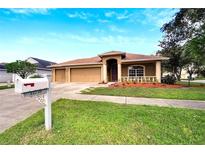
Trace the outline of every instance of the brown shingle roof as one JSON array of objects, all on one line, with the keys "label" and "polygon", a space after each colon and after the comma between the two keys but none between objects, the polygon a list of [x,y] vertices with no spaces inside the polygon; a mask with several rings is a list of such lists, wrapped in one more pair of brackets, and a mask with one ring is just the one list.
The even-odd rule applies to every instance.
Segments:
[{"label": "brown shingle roof", "polygon": [[70,65],[75,65],[90,64],[101,64],[101,58],[97,56],[95,57],[87,58],[77,59],[69,61],[68,61],[54,65],[51,66],[53,67],[57,66]]},{"label": "brown shingle roof", "polygon": [[99,55],[100,57],[114,55],[124,55],[125,53],[126,52],[116,51],[108,51],[110,52],[106,52],[104,53]]},{"label": "brown shingle roof", "polygon": [[141,61],[139,60],[162,60],[167,58],[163,57],[149,55],[135,54],[130,53],[126,53],[125,59],[124,57],[122,60],[123,61],[137,60]]},{"label": "brown shingle roof", "polygon": [[159,60],[163,60],[168,59],[164,57],[154,56],[145,55],[137,54],[128,53],[117,51],[110,51],[112,52],[108,52],[95,57],[79,59],[69,61],[61,63],[54,65],[50,66],[53,67],[67,66],[74,65],[81,65],[98,64],[102,64],[101,56],[107,56],[112,55],[121,54],[123,55],[122,60],[122,62],[131,61],[144,61]]}]

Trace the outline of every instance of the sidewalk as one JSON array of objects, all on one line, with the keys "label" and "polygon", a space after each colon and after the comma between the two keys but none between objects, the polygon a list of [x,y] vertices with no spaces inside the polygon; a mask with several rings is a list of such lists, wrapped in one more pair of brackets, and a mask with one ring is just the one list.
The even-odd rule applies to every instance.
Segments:
[{"label": "sidewalk", "polygon": [[205,101],[187,100],[182,100],[166,99],[148,98],[132,97],[114,96],[93,95],[80,94],[68,94],[61,97],[64,98],[77,100],[81,100],[96,101],[101,101],[117,103],[121,104],[125,104],[144,105],[161,106],[168,107],[174,107],[185,108],[198,109],[205,110]]},{"label": "sidewalk", "polygon": [[[147,98],[133,97],[115,96],[95,95],[80,94],[80,91],[86,88],[78,88],[74,90],[70,90],[66,88],[69,88],[65,86],[59,88],[55,86],[55,93],[54,91],[52,100],[56,100],[60,98],[72,99],[77,100],[99,101],[111,102],[115,103],[124,104],[146,105],[153,105],[157,106],[174,107],[187,108],[196,109],[200,109],[205,110],[205,101],[189,100],[183,100],[167,99]],[[100,85],[95,85],[98,86]]]}]

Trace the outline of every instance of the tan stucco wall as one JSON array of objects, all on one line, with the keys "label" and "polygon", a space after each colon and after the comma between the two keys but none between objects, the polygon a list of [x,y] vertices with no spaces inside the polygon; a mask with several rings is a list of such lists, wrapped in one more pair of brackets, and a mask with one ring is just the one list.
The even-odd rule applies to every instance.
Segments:
[{"label": "tan stucco wall", "polygon": [[[112,59],[117,59],[118,61],[118,70],[121,65],[121,71],[122,76],[128,76],[128,67],[132,65],[141,65],[145,66],[145,76],[156,76],[156,63],[155,61],[149,62],[136,62],[122,63],[121,61],[121,57],[119,56],[111,56],[109,57],[103,57],[103,65],[102,64],[96,65],[90,65],[74,66],[70,66],[55,68],[52,69],[52,77],[54,82],[59,82],[58,80],[60,80],[60,82],[77,82],[77,81],[82,82],[98,82],[107,81],[105,80],[107,73],[108,72],[104,73],[106,69],[107,72],[106,62],[107,60]],[[72,77],[72,70],[75,68],[79,68],[78,71],[76,71],[74,75],[76,77]],[[65,74],[59,71],[57,70],[63,70],[61,69],[65,70]],[[61,75],[59,75],[55,72],[60,72]],[[76,78],[75,80],[71,78]],[[64,79],[61,78],[64,76]]]},{"label": "tan stucco wall", "polygon": [[121,55],[116,55],[118,56],[108,56],[102,57],[102,60],[103,64],[106,64],[107,60],[112,59],[116,59],[118,64],[122,63],[121,62]]},{"label": "tan stucco wall", "polygon": [[156,69],[155,68],[155,63],[131,63],[129,64],[122,64],[122,76],[128,76],[128,67],[134,65],[140,65],[145,66],[145,76],[155,76]]}]

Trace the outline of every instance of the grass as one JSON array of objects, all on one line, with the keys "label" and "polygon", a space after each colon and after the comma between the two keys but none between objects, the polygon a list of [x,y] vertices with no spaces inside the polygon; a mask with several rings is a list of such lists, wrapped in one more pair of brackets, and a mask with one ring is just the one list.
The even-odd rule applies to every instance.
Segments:
[{"label": "grass", "polygon": [[118,96],[138,97],[156,98],[171,99],[192,100],[205,100],[205,87],[194,87],[176,88],[151,88],[133,87],[129,87],[125,88],[121,87],[110,88],[106,87],[96,87],[98,88],[94,88],[86,89],[82,91],[81,92],[85,94],[105,95]]},{"label": "grass", "polygon": [[45,131],[44,126],[44,121],[43,110],[40,111],[1,134],[0,135],[0,144],[205,144],[205,111],[199,110],[184,109],[163,107],[147,106],[126,105],[103,102],[98,102],[82,101],[61,99],[54,103],[52,105],[53,126],[52,131]]},{"label": "grass", "polygon": [[0,85],[0,90],[8,89],[13,88],[14,88],[14,85],[11,85],[10,87],[6,85],[2,85],[1,87]]}]

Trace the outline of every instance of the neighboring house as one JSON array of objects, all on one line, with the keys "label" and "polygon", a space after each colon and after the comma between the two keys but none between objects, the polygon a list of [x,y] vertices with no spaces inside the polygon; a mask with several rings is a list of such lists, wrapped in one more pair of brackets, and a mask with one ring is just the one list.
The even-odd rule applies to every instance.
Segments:
[{"label": "neighboring house", "polygon": [[[181,73],[181,77],[182,81],[184,78],[185,80],[188,79],[189,75],[187,72],[187,70],[183,69],[182,69]],[[162,76],[165,77],[166,75],[170,75],[174,73],[170,72],[165,71],[165,73],[164,71]],[[194,79],[199,75],[196,74],[192,74],[192,79]]]},{"label": "neighboring house", "polygon": [[[29,62],[33,64],[37,65],[37,69],[36,73],[41,74],[48,75],[48,76],[51,80],[52,75],[51,75],[52,73],[51,68],[47,67],[53,65],[53,64],[57,64],[56,63],[40,59],[32,57],[30,57],[25,60],[25,61]],[[14,81],[15,75],[11,73],[7,73],[5,66],[5,63],[0,63],[0,82],[12,82]]]},{"label": "neighboring house", "polygon": [[30,57],[28,58],[24,61],[31,62],[29,63],[37,65],[37,71],[36,73],[40,74],[44,74],[51,75],[51,68],[47,67],[57,63],[49,61],[48,61],[32,57]]},{"label": "neighboring house", "polygon": [[5,67],[5,64],[7,63],[0,63],[0,83],[7,82],[11,82],[12,80],[12,73],[7,73],[7,71]]},{"label": "neighboring house", "polygon": [[161,82],[161,60],[168,60],[164,57],[135,54],[117,51],[110,51],[112,52],[107,52],[99,55],[95,57],[80,59],[73,60],[57,64],[51,66],[52,70],[52,76],[53,82],[106,82],[112,82],[126,80],[145,81],[149,82],[150,80],[154,82]]},{"label": "neighboring house", "polygon": [[42,74],[47,75],[51,78],[52,74],[51,76],[52,73],[51,68],[47,67],[53,65],[53,64],[57,64],[56,63],[49,61],[44,60],[32,57],[30,57],[25,60],[25,61],[29,62],[33,64],[37,65],[37,69],[36,73],[38,74]]},{"label": "neighboring house", "polygon": [[[182,70],[181,75],[181,79],[188,79],[189,77],[189,73],[187,73],[187,70],[183,69]],[[197,74],[192,74],[192,79],[195,79],[197,76]]]}]

